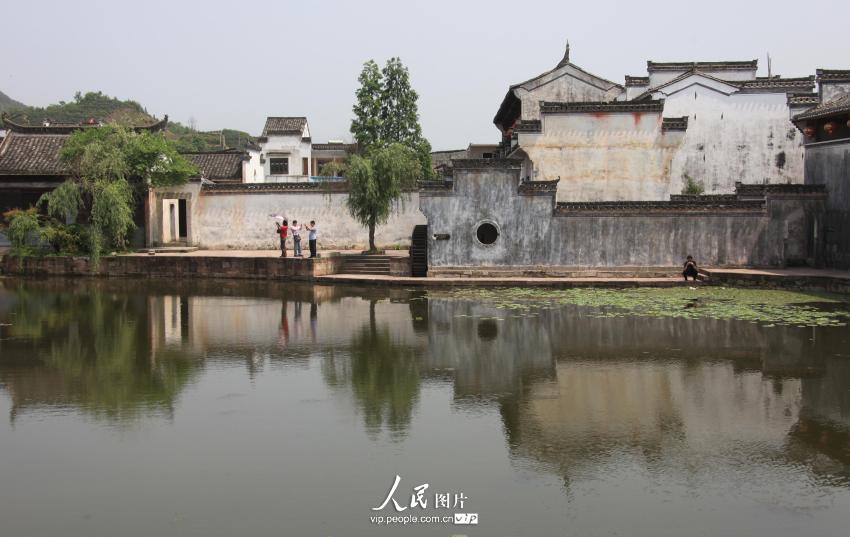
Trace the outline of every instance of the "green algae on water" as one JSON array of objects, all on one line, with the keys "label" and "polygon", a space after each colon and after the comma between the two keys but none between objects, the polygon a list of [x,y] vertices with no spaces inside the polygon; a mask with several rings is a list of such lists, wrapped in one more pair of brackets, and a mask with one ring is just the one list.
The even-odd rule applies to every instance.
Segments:
[{"label": "green algae on water", "polygon": [[[767,327],[786,325],[807,327],[818,326],[844,326],[850,316],[850,306],[834,295],[777,290],[745,289],[718,287],[677,287],[673,288],[633,288],[625,289],[591,288],[561,289],[521,288],[458,288],[447,292],[449,297],[477,301],[525,315],[533,314],[534,310],[570,305],[595,308],[594,317],[611,318],[634,316],[703,319],[736,320],[762,323]],[[444,291],[429,293],[433,296],[446,296]]]}]

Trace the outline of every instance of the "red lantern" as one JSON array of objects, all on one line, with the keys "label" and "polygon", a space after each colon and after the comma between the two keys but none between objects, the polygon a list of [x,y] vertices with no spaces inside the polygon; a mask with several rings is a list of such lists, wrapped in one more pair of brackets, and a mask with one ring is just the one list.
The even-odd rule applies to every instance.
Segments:
[{"label": "red lantern", "polygon": [[836,124],[833,122],[829,122],[824,125],[824,131],[828,134],[832,134],[836,128]]},{"label": "red lantern", "polygon": [[803,133],[808,137],[813,137],[815,134],[815,129],[812,127],[806,127],[803,129]]},{"label": "red lantern", "polygon": [[850,119],[848,119],[846,123],[846,125],[849,129],[850,127]]}]

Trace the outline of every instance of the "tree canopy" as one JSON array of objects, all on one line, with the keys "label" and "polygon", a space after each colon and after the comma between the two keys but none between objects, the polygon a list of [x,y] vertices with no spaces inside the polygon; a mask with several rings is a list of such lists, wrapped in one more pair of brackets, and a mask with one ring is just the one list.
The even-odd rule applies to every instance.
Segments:
[{"label": "tree canopy", "polygon": [[412,88],[409,71],[397,56],[388,60],[382,70],[373,59],[366,62],[358,78],[360,85],[356,93],[356,100],[353,108],[354,116],[351,126],[351,131],[363,154],[367,154],[374,148],[396,143],[409,147],[415,151],[421,166],[423,176],[427,178],[431,173],[431,145],[423,136],[419,122],[418,103],[418,93]]},{"label": "tree canopy", "polygon": [[107,125],[102,127],[80,130],[71,135],[61,152],[61,159],[69,165],[73,177],[51,192],[44,194],[38,203],[45,205],[48,215],[58,220],[57,225],[61,226],[75,220],[80,212],[88,215],[87,246],[90,254],[96,258],[104,248],[125,248],[127,235],[135,226],[133,218],[135,206],[148,188],[182,184],[197,171],[192,163],[185,159],[161,133],[136,132],[117,125]]}]

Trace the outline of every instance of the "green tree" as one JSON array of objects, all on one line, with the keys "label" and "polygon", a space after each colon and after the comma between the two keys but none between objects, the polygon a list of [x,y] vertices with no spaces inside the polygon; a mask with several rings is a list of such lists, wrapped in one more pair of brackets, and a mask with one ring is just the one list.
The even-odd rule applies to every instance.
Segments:
[{"label": "green tree", "polygon": [[370,251],[376,251],[374,236],[377,225],[386,223],[394,205],[402,200],[405,189],[413,187],[422,174],[420,164],[415,151],[409,147],[396,143],[384,147],[373,149],[367,156],[355,155],[351,157],[346,170],[349,186],[348,207],[351,214],[356,220],[368,227]]},{"label": "green tree", "polygon": [[382,130],[381,117],[381,102],[384,90],[382,74],[378,66],[372,59],[364,64],[358,79],[360,86],[356,92],[356,101],[353,108],[354,116],[350,130],[362,151],[367,151],[381,143]]},{"label": "green tree", "polygon": [[397,56],[388,60],[382,71],[383,81],[380,116],[381,134],[381,139],[384,144],[399,143],[416,151],[424,175],[429,177],[432,168],[430,155],[431,147],[427,140],[423,138],[421,127],[419,123],[418,102],[418,94],[411,86],[409,71]]},{"label": "green tree", "polygon": [[399,143],[412,148],[419,142],[422,136],[417,107],[418,95],[415,90],[411,87],[408,69],[404,66],[398,57],[389,59],[382,71],[383,85],[381,96],[380,120],[381,128],[381,139],[386,143]]},{"label": "green tree", "polygon": [[73,178],[53,191],[42,196],[38,203],[46,205],[48,214],[54,218],[72,221],[81,211],[89,215],[89,254],[96,259],[104,248],[126,248],[126,236],[134,227],[133,216],[135,207],[148,188],[182,184],[196,171],[193,165],[178,153],[174,147],[161,133],[137,132],[115,125],[76,131],[68,140],[62,150],[60,158],[70,166]]}]

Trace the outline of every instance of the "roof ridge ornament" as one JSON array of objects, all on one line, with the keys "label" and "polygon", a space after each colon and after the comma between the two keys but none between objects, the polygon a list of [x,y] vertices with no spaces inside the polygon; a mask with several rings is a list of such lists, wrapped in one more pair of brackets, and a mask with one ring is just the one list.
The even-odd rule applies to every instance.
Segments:
[{"label": "roof ridge ornament", "polygon": [[557,67],[559,68],[564,66],[570,63],[570,46],[568,38],[566,41],[564,57],[562,59],[558,64]]}]

